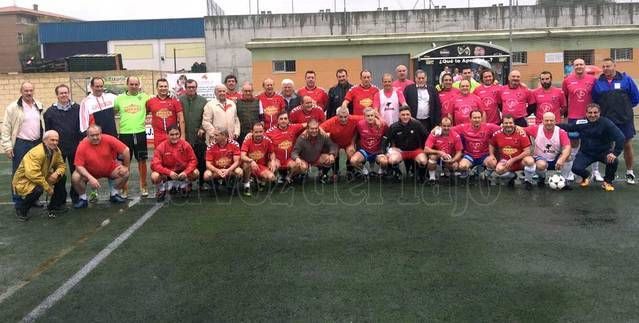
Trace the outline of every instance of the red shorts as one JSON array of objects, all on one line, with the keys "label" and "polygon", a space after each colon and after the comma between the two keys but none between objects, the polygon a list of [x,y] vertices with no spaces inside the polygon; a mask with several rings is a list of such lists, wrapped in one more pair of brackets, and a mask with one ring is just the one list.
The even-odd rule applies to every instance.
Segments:
[{"label": "red shorts", "polygon": [[284,161],[280,160],[280,165],[279,169],[282,170],[287,170],[291,167],[288,167],[292,164],[290,163],[295,163],[292,159],[288,159]]},{"label": "red shorts", "polygon": [[407,151],[401,151],[401,154],[402,160],[413,160],[420,154],[424,152],[424,150],[422,149],[415,149],[417,150]]},{"label": "red shorts", "polygon": [[[519,161],[514,163],[508,170],[512,172],[523,170],[523,164],[521,160]],[[499,164],[506,163],[504,162],[508,161],[503,159],[499,161]]]},{"label": "red shorts", "polygon": [[262,175],[270,169],[266,166],[259,164],[257,170],[252,170],[251,175],[259,178],[263,178],[266,176]]},{"label": "red shorts", "polygon": [[110,178],[112,173],[120,164],[118,163],[114,160],[108,169],[99,169],[95,170],[87,169],[87,170],[91,175],[97,179],[104,178]]}]

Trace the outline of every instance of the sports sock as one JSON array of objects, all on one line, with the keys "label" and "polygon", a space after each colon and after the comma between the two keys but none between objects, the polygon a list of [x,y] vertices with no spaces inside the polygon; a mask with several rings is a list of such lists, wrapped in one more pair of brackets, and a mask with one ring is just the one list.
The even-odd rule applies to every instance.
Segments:
[{"label": "sports sock", "polygon": [[591,167],[593,173],[594,172],[599,172],[599,164],[600,163],[597,162],[593,163]]},{"label": "sports sock", "polygon": [[87,195],[86,193],[84,194],[80,194],[79,197],[80,200],[87,200]]},{"label": "sports sock", "polygon": [[429,179],[436,179],[436,170],[430,170],[428,171],[429,175]]},{"label": "sports sock", "polygon": [[566,162],[565,163],[561,170],[561,175],[565,178],[567,179],[570,175],[572,167],[573,161],[571,160]]},{"label": "sports sock", "polygon": [[530,182],[532,182],[533,177],[535,173],[536,167],[537,166],[533,165],[531,166],[525,166],[524,169],[524,173],[525,181]]},{"label": "sports sock", "polygon": [[111,188],[110,195],[113,196],[119,194],[119,191],[115,188],[113,188],[115,187]]},{"label": "sports sock", "polygon": [[512,172],[507,172],[498,176],[502,177],[500,178],[507,179],[512,179],[517,176],[516,175],[516,174]]}]

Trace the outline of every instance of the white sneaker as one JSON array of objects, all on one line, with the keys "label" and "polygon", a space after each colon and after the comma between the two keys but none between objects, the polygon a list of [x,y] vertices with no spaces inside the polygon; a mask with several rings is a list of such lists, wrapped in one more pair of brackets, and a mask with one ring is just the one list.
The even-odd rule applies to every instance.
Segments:
[{"label": "white sneaker", "polygon": [[635,177],[634,173],[628,173],[630,172],[626,173],[626,180],[627,184],[631,184],[632,185],[636,184]]},{"label": "white sneaker", "polygon": [[566,176],[566,181],[575,181],[575,174],[572,172],[571,171],[567,177]]},{"label": "white sneaker", "polygon": [[363,168],[361,170],[362,175],[367,176],[369,175],[369,169],[365,166],[363,166]]},{"label": "white sneaker", "polygon": [[599,171],[593,171],[592,174],[592,178],[596,179],[594,180],[598,182],[603,182],[604,180]]}]

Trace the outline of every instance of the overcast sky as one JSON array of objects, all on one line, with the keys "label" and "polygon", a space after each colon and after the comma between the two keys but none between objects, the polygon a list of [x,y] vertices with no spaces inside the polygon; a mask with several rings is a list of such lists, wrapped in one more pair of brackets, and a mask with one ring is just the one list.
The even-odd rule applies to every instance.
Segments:
[{"label": "overcast sky", "polygon": [[[153,0],[41,0],[0,0],[0,6],[10,6],[15,4],[22,7],[32,8],[34,2],[39,5],[40,10],[62,14],[84,20],[154,19],[167,18],[202,17],[206,15],[206,0],[183,0],[179,1]],[[252,14],[256,13],[258,1],[260,11],[270,11],[274,13],[307,12],[317,12],[321,9],[330,9],[340,11],[344,11],[344,0],[215,0],[227,15],[244,15],[249,13],[249,1]],[[415,6],[421,8],[429,5],[429,0],[346,0],[346,7],[348,11],[374,10],[379,6],[391,9],[411,9]],[[469,5],[469,0],[432,0],[433,5],[445,5],[449,7],[465,7]],[[470,0],[471,6],[488,6],[498,3],[508,4],[508,0]],[[534,4],[535,0],[512,0],[521,4]]]}]

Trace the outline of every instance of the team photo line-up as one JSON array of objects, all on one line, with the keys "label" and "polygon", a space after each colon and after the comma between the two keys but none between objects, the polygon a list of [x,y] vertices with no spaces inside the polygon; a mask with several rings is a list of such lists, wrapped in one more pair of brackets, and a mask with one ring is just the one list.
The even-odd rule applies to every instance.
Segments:
[{"label": "team photo line-up", "polygon": [[[531,89],[522,83],[519,70],[510,71],[506,85],[497,84],[493,70],[483,69],[475,81],[471,67],[462,67],[459,76],[442,72],[437,86],[428,85],[426,72],[417,69],[413,80],[408,79],[406,66],[398,65],[394,74],[383,74],[381,90],[372,84],[371,71],[359,72],[360,84],[351,85],[347,69],[336,70],[337,84],[328,91],[316,86],[316,72],[305,72],[305,85],[296,91],[292,80],[282,80],[280,93],[276,93],[274,81],[269,78],[262,81],[263,92],[255,96],[251,82],[238,83],[236,76],[229,75],[215,89],[215,98],[210,101],[198,94],[196,80],[184,80],[183,93],[172,92],[166,79],[156,80],[156,96],[152,97],[141,91],[139,77],[131,76],[126,79],[127,91],[117,96],[104,91],[104,78],[94,76],[90,81],[91,92],[78,104],[70,100],[69,86],[62,84],[54,88],[58,100],[47,108],[34,98],[34,85],[27,81],[21,85],[19,98],[7,107],[1,129],[1,145],[12,164],[12,193],[17,219],[27,221],[29,209],[46,193],[49,218],[67,210],[66,171],[71,173],[70,198],[75,209],[85,208],[101,186],[99,179],[106,178],[111,203],[124,203],[130,194],[128,181],[132,159],[137,161],[140,197],[148,197],[147,144],[145,122],[149,114],[154,135],[154,150],[150,165],[150,181],[157,186],[156,199],[163,202],[168,191],[187,196],[196,180],[200,190],[214,190],[225,184],[229,190],[237,187],[246,197],[251,195],[251,182],[261,189],[267,183],[291,184],[306,177],[311,166],[318,169],[318,180],[324,184],[338,181],[340,150],[346,158],[346,178],[366,178],[374,175],[401,181],[404,176],[414,176],[417,183],[438,183],[438,176],[464,179],[474,174],[513,185],[518,172],[523,171],[523,186],[530,191],[535,183],[540,187],[564,188],[579,175],[579,185],[585,187],[597,180],[605,191],[612,191],[620,153],[624,154],[627,184],[634,184],[632,140],[635,134],[633,109],[639,102],[639,91],[631,77],[617,70],[614,60],[606,58],[601,63],[603,73],[598,77],[587,73],[584,59],[573,60],[574,71],[562,81],[562,88],[554,87],[551,72],[539,73],[539,88]],[[556,170],[557,174],[546,180],[546,170]],[[598,163],[605,165],[605,176],[601,176]],[[398,166],[403,162],[407,171],[404,175]]]}]

